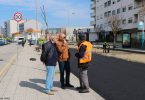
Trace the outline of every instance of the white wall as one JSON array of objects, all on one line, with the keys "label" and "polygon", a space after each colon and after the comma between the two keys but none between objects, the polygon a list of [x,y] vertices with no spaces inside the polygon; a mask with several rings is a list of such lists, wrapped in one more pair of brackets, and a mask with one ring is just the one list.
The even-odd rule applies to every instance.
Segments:
[{"label": "white wall", "polygon": [[12,34],[18,32],[17,28],[19,27],[17,24],[17,22],[13,20],[10,20],[10,36],[12,36]]},{"label": "white wall", "polygon": [[[30,28],[35,29],[36,29],[36,21],[34,20],[29,20],[25,22],[24,25],[24,30],[26,30]],[[38,23],[38,29],[41,30],[42,29],[42,25],[39,21]]]}]

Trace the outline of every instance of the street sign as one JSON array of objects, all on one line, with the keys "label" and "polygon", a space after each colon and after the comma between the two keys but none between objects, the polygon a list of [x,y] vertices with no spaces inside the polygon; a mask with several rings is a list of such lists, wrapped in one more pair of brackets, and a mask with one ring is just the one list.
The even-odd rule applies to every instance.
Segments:
[{"label": "street sign", "polygon": [[22,21],[23,17],[22,19],[22,14],[20,12],[16,12],[14,15],[14,19],[17,23],[18,22]]}]

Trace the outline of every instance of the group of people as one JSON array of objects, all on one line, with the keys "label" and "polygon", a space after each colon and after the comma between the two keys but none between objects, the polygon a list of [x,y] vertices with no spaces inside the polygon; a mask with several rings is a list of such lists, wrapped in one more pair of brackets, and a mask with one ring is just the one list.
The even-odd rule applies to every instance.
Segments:
[{"label": "group of people", "polygon": [[109,53],[110,51],[110,47],[109,43],[104,42],[103,47],[103,53]]},{"label": "group of people", "polygon": [[[70,84],[70,74],[71,70],[70,65],[70,53],[68,45],[66,39],[66,35],[63,33],[59,33],[57,36],[53,37],[52,37],[48,34],[46,35],[47,41],[47,42],[42,45],[42,53],[40,58],[43,63],[45,64],[47,73],[46,76],[46,83],[44,92],[48,94],[49,95],[54,95],[54,93],[52,92],[58,91],[53,89],[53,81],[55,74],[55,68],[58,61],[60,73],[60,78],[61,88],[64,89],[67,87],[71,87],[74,88],[74,86]],[[91,52],[92,48],[92,44],[90,42],[86,41],[86,38],[84,34],[80,34],[79,37],[80,41],[78,45],[78,51],[75,55],[78,59],[79,77],[80,82],[80,86],[75,88],[80,92],[78,93],[87,93],[89,92],[89,88],[88,75],[87,73],[89,65],[89,62],[91,62],[91,57],[92,53]]]}]

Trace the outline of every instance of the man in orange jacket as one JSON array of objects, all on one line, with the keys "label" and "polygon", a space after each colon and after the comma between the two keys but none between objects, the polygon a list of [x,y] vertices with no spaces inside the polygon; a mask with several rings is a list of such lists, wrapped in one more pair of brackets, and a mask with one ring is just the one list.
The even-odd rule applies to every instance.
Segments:
[{"label": "man in orange jacket", "polygon": [[92,56],[92,51],[91,53],[92,49],[92,44],[90,42],[86,41],[86,37],[84,33],[83,33],[79,35],[79,38],[80,42],[78,46],[78,54],[77,52],[75,56],[78,57],[78,61],[79,75],[80,83],[80,87],[75,88],[80,91],[78,92],[80,93],[87,93],[89,92],[89,88],[88,73],[87,75],[88,71],[89,63],[91,62]]},{"label": "man in orange jacket", "polygon": [[[74,87],[74,86],[70,84],[70,72],[71,72],[69,60],[70,58],[69,48],[65,38],[65,34],[61,33],[60,33],[57,38],[57,40],[55,37],[55,41],[58,53],[58,59],[59,57],[58,61],[59,59],[58,63],[59,61],[60,76],[61,88],[64,89],[67,87]],[[65,74],[64,76],[64,72],[66,72],[66,78],[64,78]]]}]

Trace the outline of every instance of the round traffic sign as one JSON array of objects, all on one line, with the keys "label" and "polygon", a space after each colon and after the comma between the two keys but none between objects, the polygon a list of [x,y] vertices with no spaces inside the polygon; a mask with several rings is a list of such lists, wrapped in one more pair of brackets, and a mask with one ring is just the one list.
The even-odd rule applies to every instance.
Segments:
[{"label": "round traffic sign", "polygon": [[20,22],[22,19],[22,14],[20,12],[16,12],[14,15],[14,20],[18,22]]}]

